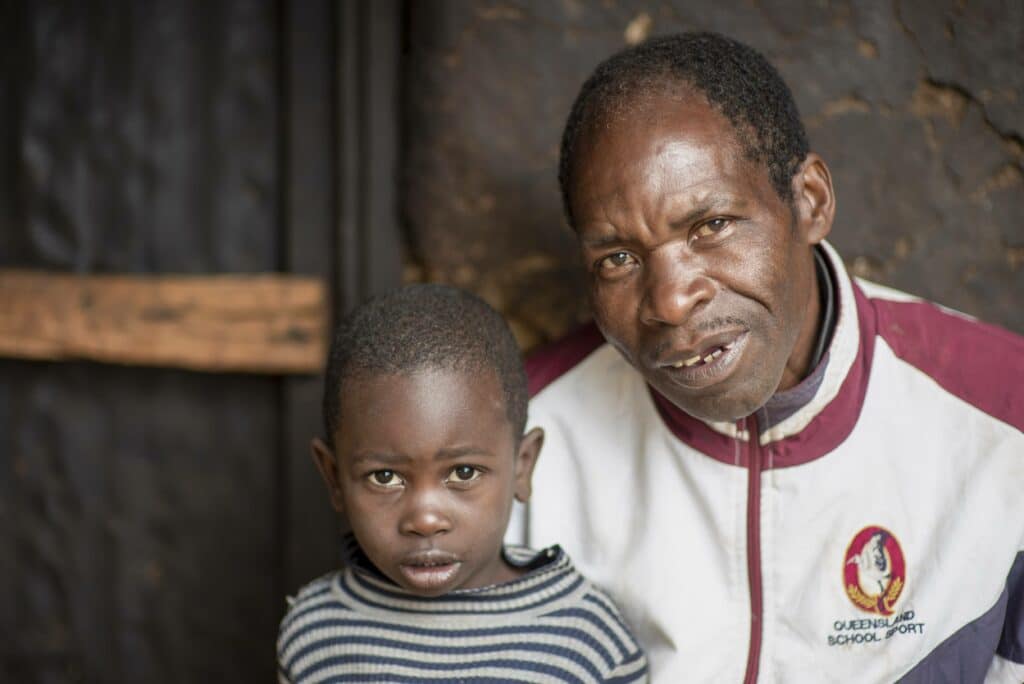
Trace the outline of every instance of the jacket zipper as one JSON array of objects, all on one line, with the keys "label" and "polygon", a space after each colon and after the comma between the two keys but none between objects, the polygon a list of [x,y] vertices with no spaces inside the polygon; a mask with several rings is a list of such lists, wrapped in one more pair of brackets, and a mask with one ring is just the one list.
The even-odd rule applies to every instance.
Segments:
[{"label": "jacket zipper", "polygon": [[745,676],[744,680],[745,684],[755,684],[757,680],[763,628],[762,622],[763,604],[762,590],[760,534],[760,517],[762,456],[756,422],[753,417],[747,417],[741,424],[747,430],[748,446],[747,536],[748,577],[751,608],[749,649]]}]

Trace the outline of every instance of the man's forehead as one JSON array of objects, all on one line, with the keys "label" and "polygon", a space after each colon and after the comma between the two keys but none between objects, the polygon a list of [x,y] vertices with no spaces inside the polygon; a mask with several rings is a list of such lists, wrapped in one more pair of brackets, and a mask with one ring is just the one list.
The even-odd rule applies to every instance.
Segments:
[{"label": "man's forehead", "polygon": [[615,139],[614,135],[595,145],[590,153],[581,157],[573,194],[574,211],[580,228],[585,221],[598,222],[609,219],[609,208],[634,203],[642,196],[647,204],[653,200],[659,209],[704,205],[716,207],[739,201],[750,191],[751,173],[763,175],[767,183],[767,170],[750,168],[752,164],[736,147],[712,135],[691,135],[671,129],[638,134],[635,139]]},{"label": "man's forehead", "polygon": [[656,113],[640,116],[619,118],[614,122],[594,127],[581,137],[577,155],[577,180],[582,181],[591,176],[630,170],[629,165],[641,160],[654,160],[663,165],[677,165],[681,163],[697,165],[726,165],[745,157],[737,132],[730,122],[716,110],[705,103],[697,102],[660,103]]}]

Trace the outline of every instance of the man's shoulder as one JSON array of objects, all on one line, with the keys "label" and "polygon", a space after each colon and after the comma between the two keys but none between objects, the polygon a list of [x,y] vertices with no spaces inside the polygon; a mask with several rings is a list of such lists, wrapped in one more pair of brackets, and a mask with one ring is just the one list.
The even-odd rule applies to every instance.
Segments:
[{"label": "man's shoulder", "polygon": [[[556,435],[561,429],[575,434],[581,429],[598,442],[622,436],[628,431],[642,429],[657,413],[645,380],[616,348],[607,343],[595,325],[591,324],[578,330],[563,340],[555,343],[530,356],[527,361],[530,393],[530,421],[544,428],[547,436],[546,445],[553,448],[557,441]],[[540,468],[544,471],[546,458],[541,460]]]},{"label": "man's shoulder", "polygon": [[596,350],[606,343],[597,326],[592,321],[577,328],[564,337],[541,347],[528,355],[525,364],[529,382],[529,392],[531,397],[535,396],[551,384],[576,367]]},{"label": "man's shoulder", "polygon": [[1007,330],[915,296],[859,279],[858,285],[866,297],[875,318],[876,333],[900,360],[932,378],[944,390],[1003,422],[1024,431],[1024,338]]}]

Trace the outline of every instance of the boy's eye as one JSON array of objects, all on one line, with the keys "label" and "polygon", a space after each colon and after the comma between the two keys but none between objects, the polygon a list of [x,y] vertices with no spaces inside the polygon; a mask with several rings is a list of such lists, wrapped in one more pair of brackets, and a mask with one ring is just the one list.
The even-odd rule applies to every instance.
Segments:
[{"label": "boy's eye", "polygon": [[454,482],[468,482],[477,479],[480,475],[481,471],[473,466],[465,465],[460,465],[453,468],[447,481]]},{"label": "boy's eye", "polygon": [[401,478],[393,471],[385,469],[374,471],[368,475],[368,479],[374,484],[384,487],[397,487],[403,484]]}]

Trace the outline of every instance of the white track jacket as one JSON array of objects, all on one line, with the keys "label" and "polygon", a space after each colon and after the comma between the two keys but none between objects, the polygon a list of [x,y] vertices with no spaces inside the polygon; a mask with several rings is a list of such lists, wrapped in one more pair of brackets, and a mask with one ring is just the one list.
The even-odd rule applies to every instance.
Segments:
[{"label": "white track jacket", "polygon": [[648,653],[654,682],[922,682],[1024,682],[1024,342],[1021,337],[889,289],[850,279],[833,249],[824,244],[837,287],[838,321],[816,387],[805,388],[807,402],[780,420],[761,411],[737,423],[707,424],[688,416],[647,386],[641,376],[590,326],[530,358],[530,423],[547,431],[528,511],[519,510],[510,535],[536,548],[560,543],[589,578],[612,593]]}]

